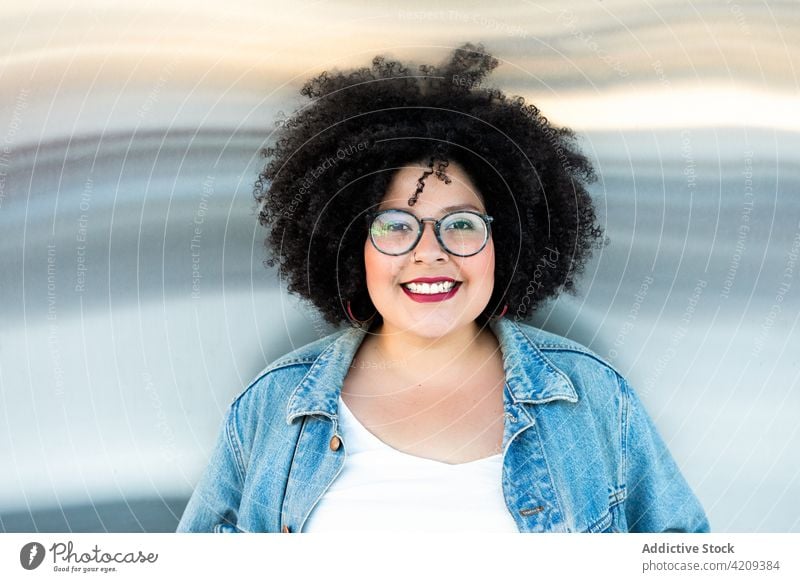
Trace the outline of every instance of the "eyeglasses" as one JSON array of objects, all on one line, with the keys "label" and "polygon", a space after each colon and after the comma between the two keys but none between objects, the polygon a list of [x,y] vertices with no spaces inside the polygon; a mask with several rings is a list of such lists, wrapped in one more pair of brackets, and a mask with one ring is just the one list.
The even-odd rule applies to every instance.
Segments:
[{"label": "eyeglasses", "polygon": [[367,215],[370,240],[375,248],[383,254],[395,256],[406,254],[415,248],[422,236],[424,226],[424,222],[432,222],[435,235],[441,247],[449,254],[461,257],[467,257],[477,254],[485,247],[490,235],[490,224],[494,219],[490,216],[467,210],[456,211],[447,214],[440,219],[429,218],[418,218],[411,212],[398,209],[388,209]]}]

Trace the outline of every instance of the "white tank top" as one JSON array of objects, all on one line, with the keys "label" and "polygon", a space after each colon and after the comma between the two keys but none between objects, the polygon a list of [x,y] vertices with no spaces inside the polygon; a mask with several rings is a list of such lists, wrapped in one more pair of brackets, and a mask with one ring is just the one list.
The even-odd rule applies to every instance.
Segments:
[{"label": "white tank top", "polygon": [[401,452],[384,443],[364,427],[339,397],[340,428],[347,456],[341,472],[315,506],[302,528],[304,532],[380,531],[449,532],[519,532],[517,527],[505,504],[502,489],[502,454],[454,465]]}]

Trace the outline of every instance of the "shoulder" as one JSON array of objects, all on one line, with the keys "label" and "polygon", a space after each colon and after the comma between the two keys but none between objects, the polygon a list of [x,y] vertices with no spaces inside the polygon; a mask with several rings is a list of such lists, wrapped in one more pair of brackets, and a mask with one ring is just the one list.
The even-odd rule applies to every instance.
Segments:
[{"label": "shoulder", "polygon": [[544,355],[550,360],[565,363],[580,363],[586,366],[609,370],[621,378],[621,374],[607,361],[595,352],[579,342],[551,332],[526,324],[518,322],[512,322],[524,336]]},{"label": "shoulder", "polygon": [[273,405],[268,408],[276,409],[275,404],[287,400],[292,391],[305,377],[311,368],[324,352],[349,330],[341,330],[297,348],[277,358],[264,367],[242,391],[233,398],[232,407],[236,409],[255,409],[263,411],[266,407],[267,401]]},{"label": "shoulder", "polygon": [[512,336],[517,337],[515,341],[526,346],[522,353],[527,357],[541,358],[546,368],[552,370],[556,377],[560,378],[571,386],[578,401],[588,405],[602,407],[612,402],[620,404],[625,399],[626,381],[622,374],[606,360],[595,352],[579,342],[528,324],[510,321],[506,326],[516,331]]},{"label": "shoulder", "polygon": [[267,376],[283,369],[298,366],[310,366],[333,344],[345,334],[352,330],[346,329],[331,334],[297,348],[279,357],[265,367],[256,377],[254,383]]}]

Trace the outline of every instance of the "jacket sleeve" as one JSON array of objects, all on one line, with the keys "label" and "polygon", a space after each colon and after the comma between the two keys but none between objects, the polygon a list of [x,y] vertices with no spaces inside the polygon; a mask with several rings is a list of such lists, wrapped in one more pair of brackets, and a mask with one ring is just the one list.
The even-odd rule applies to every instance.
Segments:
[{"label": "jacket sleeve", "polygon": [[625,514],[629,532],[708,532],[710,528],[704,510],[683,476],[639,398],[626,381],[622,378],[623,427],[622,440],[623,470],[626,489]]},{"label": "jacket sleeve", "polygon": [[244,471],[236,429],[237,400],[230,406],[216,441],[210,460],[185,509],[177,528],[177,532],[235,532],[244,478]]}]

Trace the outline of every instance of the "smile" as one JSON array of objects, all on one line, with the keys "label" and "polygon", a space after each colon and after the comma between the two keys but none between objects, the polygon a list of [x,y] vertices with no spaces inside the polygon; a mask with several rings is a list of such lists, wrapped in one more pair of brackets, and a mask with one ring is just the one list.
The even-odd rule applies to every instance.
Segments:
[{"label": "smile", "polygon": [[424,302],[441,301],[449,299],[455,295],[461,285],[461,282],[451,281],[441,281],[433,283],[410,282],[401,285],[405,293],[413,300],[419,302]]},{"label": "smile", "polygon": [[430,295],[431,294],[436,294],[445,293],[451,290],[456,285],[456,281],[440,281],[442,282],[430,283],[424,283],[412,282],[404,284],[404,287],[413,293]]}]

